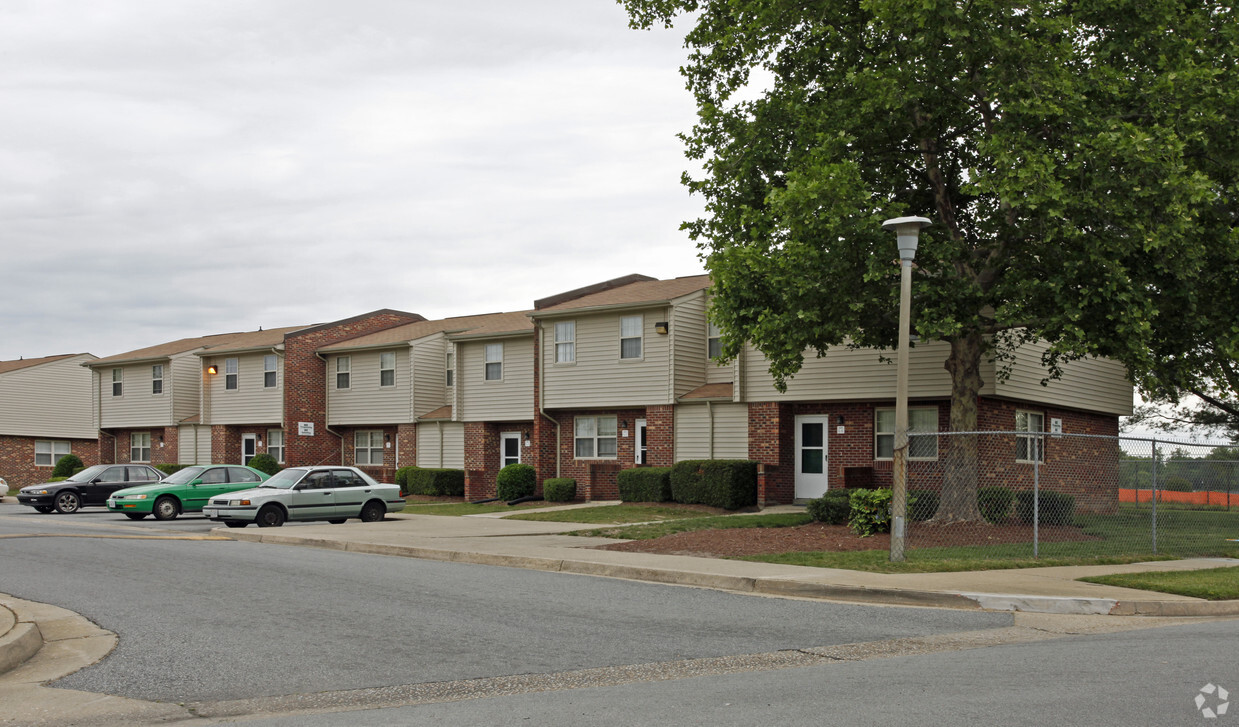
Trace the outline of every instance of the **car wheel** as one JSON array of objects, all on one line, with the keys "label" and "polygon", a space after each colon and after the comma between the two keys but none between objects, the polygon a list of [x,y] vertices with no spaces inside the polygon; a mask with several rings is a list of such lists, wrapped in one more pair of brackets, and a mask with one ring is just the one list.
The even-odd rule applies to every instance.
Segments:
[{"label": "car wheel", "polygon": [[79,495],[71,491],[58,493],[55,497],[55,510],[63,514],[73,513],[79,510],[81,506],[81,500]]},{"label": "car wheel", "polygon": [[346,522],[346,519],[333,519],[328,521],[331,524],[342,524]]},{"label": "car wheel", "polygon": [[55,509],[51,506],[34,506],[34,508],[37,512],[45,514],[51,513]]},{"label": "car wheel", "polygon": [[367,503],[362,509],[359,515],[360,519],[364,522],[374,522],[384,520],[386,510],[384,505],[378,502],[371,501]]},{"label": "car wheel", "polygon": [[156,500],[152,509],[155,519],[163,521],[172,520],[176,518],[180,513],[180,508],[176,499],[168,496],[163,496]]},{"label": "car wheel", "polygon": [[225,525],[230,528],[245,528],[248,524],[247,522],[235,521],[225,521]]},{"label": "car wheel", "polygon": [[256,521],[259,527],[278,527],[283,525],[286,519],[284,513],[278,506],[273,505],[269,505],[262,508],[257,514]]},{"label": "car wheel", "polygon": [[128,518],[132,520],[140,520],[146,517],[147,513],[127,512],[123,514]]}]

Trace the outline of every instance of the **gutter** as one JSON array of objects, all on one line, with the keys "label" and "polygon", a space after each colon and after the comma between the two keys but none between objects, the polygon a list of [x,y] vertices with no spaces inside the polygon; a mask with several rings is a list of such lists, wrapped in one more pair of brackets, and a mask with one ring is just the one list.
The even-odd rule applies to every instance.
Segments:
[{"label": "gutter", "polygon": [[555,425],[555,437],[554,441],[555,451],[555,478],[561,478],[561,426],[559,422],[548,414],[544,406],[545,388],[545,367],[544,362],[545,356],[542,347],[543,329],[540,321],[535,319],[535,341],[538,358],[536,362],[538,369],[539,399],[537,403],[538,413]]},{"label": "gutter", "polygon": [[[325,370],[324,383],[324,430],[336,437],[340,440],[340,462],[344,462],[344,450],[345,444],[344,437],[338,432],[331,429],[330,424],[330,372]],[[326,370],[328,361],[321,353],[315,350],[314,355],[324,362]],[[321,461],[314,466],[322,465]],[[350,381],[351,379],[351,366],[350,368]]]}]

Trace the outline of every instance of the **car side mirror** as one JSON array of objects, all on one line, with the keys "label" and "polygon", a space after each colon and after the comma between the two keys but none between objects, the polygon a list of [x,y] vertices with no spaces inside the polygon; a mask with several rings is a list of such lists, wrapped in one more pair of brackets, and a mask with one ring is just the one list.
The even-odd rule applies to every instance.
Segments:
[{"label": "car side mirror", "polygon": [[190,485],[195,486],[202,484],[202,480],[200,479],[195,479],[189,483]]}]

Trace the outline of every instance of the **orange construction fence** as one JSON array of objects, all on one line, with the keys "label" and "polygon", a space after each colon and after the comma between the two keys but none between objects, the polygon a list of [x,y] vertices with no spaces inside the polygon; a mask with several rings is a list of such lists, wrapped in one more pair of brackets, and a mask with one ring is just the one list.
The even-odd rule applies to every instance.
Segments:
[{"label": "orange construction fence", "polygon": [[[1200,505],[1228,506],[1239,505],[1239,492],[1232,493],[1207,491],[1188,492],[1168,491],[1158,491],[1158,502]],[[1152,501],[1153,490],[1119,488],[1119,502],[1140,503],[1147,503]]]}]

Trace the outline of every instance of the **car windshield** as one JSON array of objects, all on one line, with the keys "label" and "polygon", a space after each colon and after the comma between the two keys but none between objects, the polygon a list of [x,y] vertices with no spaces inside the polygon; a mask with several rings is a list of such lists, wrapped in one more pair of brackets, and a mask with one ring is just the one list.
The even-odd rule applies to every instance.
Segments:
[{"label": "car windshield", "polygon": [[194,466],[182,469],[174,473],[162,481],[163,484],[186,484],[199,477],[206,468]]},{"label": "car windshield", "polygon": [[66,481],[77,482],[87,482],[98,476],[107,469],[108,465],[94,465],[83,470],[67,478]]},{"label": "car windshield", "polygon": [[306,474],[307,470],[296,468],[288,468],[279,472],[258,486],[280,489],[291,489]]}]

